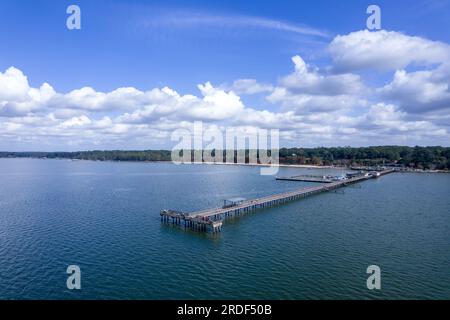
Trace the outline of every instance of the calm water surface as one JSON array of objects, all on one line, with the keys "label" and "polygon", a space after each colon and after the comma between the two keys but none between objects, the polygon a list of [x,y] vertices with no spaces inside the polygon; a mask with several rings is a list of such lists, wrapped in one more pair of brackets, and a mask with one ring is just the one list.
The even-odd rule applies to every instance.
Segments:
[{"label": "calm water surface", "polygon": [[[0,159],[0,299],[222,299],[361,299],[380,298],[403,299],[450,299],[450,174],[393,174],[346,188],[344,193],[322,194],[275,208],[260,211],[226,223],[220,236],[203,235],[161,225],[158,212],[165,207],[187,211],[221,205],[221,199],[239,196],[252,198],[293,189],[308,185],[300,182],[275,181],[273,177],[259,175],[258,167],[238,166],[174,165],[166,163],[131,163],[22,159]],[[382,290],[374,292],[366,288],[366,267],[372,264],[380,265],[382,273]],[[66,267],[71,264],[79,265],[82,273],[82,289],[76,292],[66,289]],[[284,168],[279,175],[316,174],[317,170]],[[341,172],[334,170],[318,170],[326,174]]]}]

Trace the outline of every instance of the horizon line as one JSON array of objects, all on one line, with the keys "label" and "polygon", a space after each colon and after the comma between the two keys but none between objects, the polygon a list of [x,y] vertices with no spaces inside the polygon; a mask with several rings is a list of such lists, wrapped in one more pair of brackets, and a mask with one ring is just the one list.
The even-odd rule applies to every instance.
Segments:
[{"label": "horizon line", "polygon": [[206,151],[210,150],[211,151],[215,150],[220,151],[220,150],[225,151],[231,150],[235,151],[244,150],[270,150],[293,149],[333,149],[350,148],[354,149],[369,148],[394,147],[405,148],[417,148],[415,147],[424,148],[450,148],[450,146],[436,145],[417,145],[413,146],[403,145],[371,145],[367,146],[361,146],[357,147],[353,146],[334,146],[302,147],[299,146],[295,147],[282,147],[275,149],[251,149],[247,148],[233,149],[90,149],[71,151],[62,151],[52,150],[54,151],[32,150],[34,151],[26,150],[16,151],[0,150],[0,153],[66,153],[89,152],[99,151],[102,152],[111,152],[115,151],[126,152],[134,152],[157,151],[166,151],[170,152],[178,150],[179,151],[185,150],[196,151]]}]

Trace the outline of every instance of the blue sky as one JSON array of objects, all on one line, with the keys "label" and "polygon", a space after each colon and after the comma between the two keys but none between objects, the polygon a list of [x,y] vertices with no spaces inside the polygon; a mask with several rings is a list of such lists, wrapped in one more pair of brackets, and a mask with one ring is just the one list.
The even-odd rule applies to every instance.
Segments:
[{"label": "blue sky", "polygon": [[[311,70],[316,69],[319,75],[336,73],[329,47],[338,34],[343,36],[366,29],[366,8],[371,4],[380,5],[382,12],[382,26],[384,30],[443,44],[450,44],[450,1],[445,0],[399,1],[257,1],[103,1],[15,1],[1,0],[0,5],[0,72],[4,73],[12,66],[27,76],[29,88],[38,88],[44,83],[48,83],[56,93],[62,95],[84,87],[91,87],[97,92],[110,92],[122,87],[132,87],[143,92],[167,87],[181,95],[202,96],[197,85],[209,83],[228,92],[233,89],[233,82],[240,79],[254,79],[258,83],[276,88],[281,86],[280,81],[294,71],[293,57],[299,55]],[[403,69],[410,73],[438,68],[440,59],[417,64],[419,59],[390,68],[355,69],[344,71],[359,76],[365,85],[380,89],[392,82],[396,70]],[[272,90],[263,90],[254,94],[238,95],[245,108],[275,113],[271,117],[296,109],[284,100],[268,98]],[[438,115],[417,116],[423,113],[419,105],[409,109],[397,100],[399,92],[395,92],[395,98],[382,100],[370,99],[363,104],[366,110],[352,106],[345,116],[362,116],[370,109],[369,105],[394,103],[399,112],[406,112],[410,127],[420,126],[420,121],[434,121]],[[76,142],[56,139],[51,133],[46,144],[33,143],[22,137],[19,147],[23,149],[50,148],[63,149],[101,147],[125,147],[118,138],[114,144],[94,141],[87,137]],[[66,7],[76,3],[81,9],[82,30],[68,30],[66,26]],[[99,111],[83,114],[92,121],[101,120],[106,116],[113,121],[125,112],[116,108],[104,108]],[[16,127],[11,120],[15,117],[22,117],[19,122],[23,125],[25,114],[13,114],[4,107],[4,126]],[[356,138],[335,143],[361,145],[374,141],[380,144],[386,139]],[[433,144],[433,138],[410,140],[404,137],[387,142],[402,143]],[[332,145],[335,138],[318,136],[305,145]],[[0,148],[16,147],[13,134],[4,135]],[[434,127],[444,135],[435,141],[441,145],[446,142],[447,122]],[[441,118],[448,115],[445,96],[439,105]],[[170,146],[166,139],[147,143],[149,147]],[[46,111],[33,111],[33,115],[52,114],[46,105]],[[294,138],[287,145],[303,145]],[[215,119],[215,125],[228,123],[224,117],[220,123]],[[4,105],[13,103],[4,97]],[[179,117],[176,121],[193,119]],[[130,114],[139,108],[125,111]],[[76,106],[70,108],[79,110],[84,108]],[[440,85],[448,83],[446,77]],[[136,143],[137,148],[147,146]]]},{"label": "blue sky", "polygon": [[[240,78],[256,78],[262,81],[275,81],[279,76],[291,70],[290,57],[296,54],[305,54],[305,58],[311,57],[311,62],[321,65],[326,58],[322,50],[333,36],[365,28],[366,18],[365,9],[374,1],[258,1],[257,5],[251,1],[87,1],[4,1],[0,2],[0,40],[3,48],[0,52],[0,69],[4,70],[12,65],[27,73],[31,84],[51,83],[57,91],[68,91],[88,84],[99,90],[110,90],[122,86],[133,86],[144,89],[167,85],[182,92],[189,92],[195,89],[196,84],[204,82],[221,83]],[[397,30],[435,40],[450,42],[450,1],[414,1],[376,1],[382,9],[383,29]],[[255,27],[244,27],[229,25],[200,24],[196,25],[152,25],[152,21],[160,19],[162,15],[188,17],[202,16],[249,17],[258,17],[280,21],[300,26],[304,25],[328,33],[327,37],[310,37],[294,33]],[[70,31],[65,28],[66,9],[69,4],[78,4],[82,11],[82,30]]]}]

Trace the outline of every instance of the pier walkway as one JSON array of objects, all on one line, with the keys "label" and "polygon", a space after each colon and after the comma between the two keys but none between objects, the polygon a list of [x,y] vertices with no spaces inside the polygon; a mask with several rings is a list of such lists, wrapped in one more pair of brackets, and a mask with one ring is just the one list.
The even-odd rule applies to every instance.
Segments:
[{"label": "pier walkway", "polygon": [[234,206],[228,207],[222,207],[214,208],[188,213],[166,209],[161,211],[161,221],[167,223],[195,230],[214,233],[221,231],[223,219],[241,215],[256,210],[275,206],[303,198],[316,194],[340,188],[352,184],[381,176],[393,172],[393,170],[386,170],[377,173],[377,175],[363,174],[359,176],[348,179],[333,182],[322,185],[307,187],[288,192],[277,194],[250,200],[243,201]]}]

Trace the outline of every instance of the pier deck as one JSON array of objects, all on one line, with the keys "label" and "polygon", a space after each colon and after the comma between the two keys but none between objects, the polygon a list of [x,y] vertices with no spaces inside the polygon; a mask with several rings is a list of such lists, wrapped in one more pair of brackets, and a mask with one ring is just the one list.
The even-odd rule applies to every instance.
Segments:
[{"label": "pier deck", "polygon": [[215,233],[221,231],[223,220],[227,218],[237,216],[259,209],[275,206],[316,194],[332,190],[380,176],[393,172],[393,170],[386,170],[378,173],[378,176],[367,175],[363,175],[340,181],[331,182],[324,185],[313,186],[299,189],[292,191],[244,201],[235,206],[223,208],[225,207],[212,208],[194,212],[187,213],[171,210],[165,210],[161,211],[161,221],[175,225],[200,231]]}]

